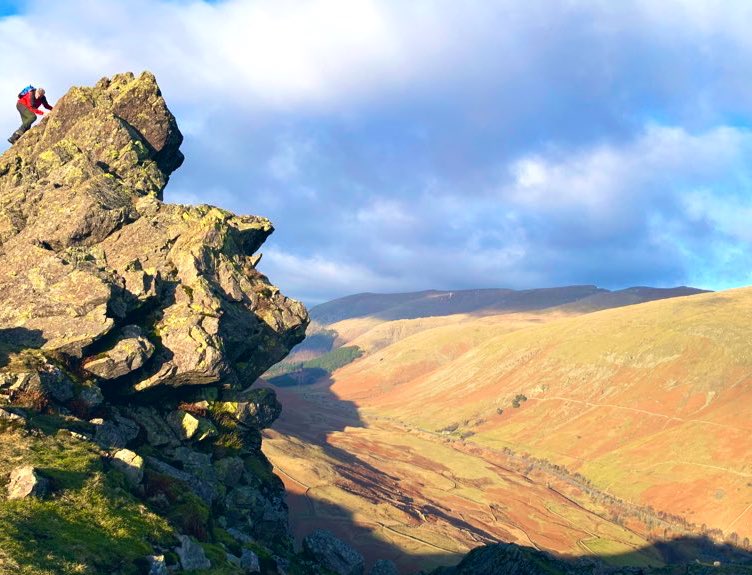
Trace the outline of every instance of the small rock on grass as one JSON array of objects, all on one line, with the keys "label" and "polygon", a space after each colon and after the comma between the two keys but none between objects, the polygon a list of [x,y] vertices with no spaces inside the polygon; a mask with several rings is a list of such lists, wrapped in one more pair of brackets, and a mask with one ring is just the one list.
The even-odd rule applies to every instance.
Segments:
[{"label": "small rock on grass", "polygon": [[22,466],[13,470],[10,475],[10,481],[8,485],[8,500],[25,499],[29,497],[43,498],[46,494],[48,489],[48,481],[40,475],[34,467],[30,466]]},{"label": "small rock on grass", "polygon": [[206,556],[202,546],[186,535],[179,535],[178,538],[181,542],[181,546],[174,548],[179,558],[182,568],[187,571],[191,570],[206,569],[211,568],[211,562]]}]

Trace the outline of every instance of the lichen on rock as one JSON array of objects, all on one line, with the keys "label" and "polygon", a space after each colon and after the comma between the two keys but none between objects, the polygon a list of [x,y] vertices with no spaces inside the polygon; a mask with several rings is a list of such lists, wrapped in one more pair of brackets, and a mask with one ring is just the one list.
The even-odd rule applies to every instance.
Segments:
[{"label": "lichen on rock", "polygon": [[[68,499],[86,489],[110,495],[117,502],[80,511],[95,514],[110,508],[143,508],[134,524],[167,521],[172,534],[138,538],[138,528],[128,532],[141,543],[121,552],[101,546],[108,525],[130,520],[127,516],[99,521],[95,537],[71,548],[48,541],[51,551],[39,561],[20,541],[0,541],[15,549],[15,563],[62,574],[73,564],[88,572],[109,572],[102,558],[120,552],[125,572],[213,566],[232,574],[233,566],[222,557],[248,558],[267,547],[267,556],[293,556],[282,486],[260,450],[261,430],[279,416],[280,406],[271,390],[251,388],[260,375],[303,339],[309,316],[302,304],[284,296],[257,268],[260,247],[273,230],[271,222],[259,216],[239,216],[213,206],[186,206],[163,203],[162,194],[172,172],[184,162],[179,148],[183,138],[152,74],[104,77],[93,87],[73,87],[43,120],[0,157],[0,393],[1,425],[19,428],[13,453],[19,465],[61,434],[102,463],[76,467],[75,473],[56,468],[53,457],[45,468],[52,494],[27,513],[52,513],[43,507]],[[253,544],[252,549],[229,534],[230,530]],[[217,550],[233,540],[232,549]]]}]

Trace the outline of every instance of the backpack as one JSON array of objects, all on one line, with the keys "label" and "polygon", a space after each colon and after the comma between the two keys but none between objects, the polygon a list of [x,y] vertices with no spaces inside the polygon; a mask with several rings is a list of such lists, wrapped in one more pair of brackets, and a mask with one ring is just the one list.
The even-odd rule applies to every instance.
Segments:
[{"label": "backpack", "polygon": [[27,94],[36,89],[31,85],[26,86],[20,93],[19,91],[18,98],[20,99],[24,97]]}]

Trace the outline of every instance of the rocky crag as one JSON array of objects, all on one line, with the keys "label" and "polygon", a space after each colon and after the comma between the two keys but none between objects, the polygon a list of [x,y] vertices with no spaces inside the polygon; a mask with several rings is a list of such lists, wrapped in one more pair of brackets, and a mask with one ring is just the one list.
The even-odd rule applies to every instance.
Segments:
[{"label": "rocky crag", "polygon": [[293,554],[281,484],[260,450],[262,430],[277,418],[281,408],[272,391],[252,387],[253,381],[303,339],[308,319],[305,307],[281,294],[256,267],[261,255],[255,253],[274,229],[266,218],[234,215],[216,207],[169,205],[161,199],[170,174],[182,164],[182,136],[151,73],[127,74],[103,79],[91,88],[74,88],[58,101],[54,110],[0,158],[0,471],[6,477],[0,511],[0,572],[59,574],[66,573],[162,573],[195,570],[205,573],[314,573],[322,568]]}]

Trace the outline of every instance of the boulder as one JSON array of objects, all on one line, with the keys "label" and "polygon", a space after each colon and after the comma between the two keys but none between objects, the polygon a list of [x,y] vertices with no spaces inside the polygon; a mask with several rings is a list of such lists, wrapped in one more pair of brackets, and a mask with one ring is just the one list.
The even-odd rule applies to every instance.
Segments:
[{"label": "boulder", "polygon": [[370,571],[370,575],[400,575],[394,562],[390,560],[379,560],[375,562]]},{"label": "boulder", "polygon": [[146,558],[148,569],[148,575],[168,575],[169,573],[165,559],[164,555],[153,555]]},{"label": "boulder", "polygon": [[227,457],[214,462],[214,466],[218,480],[222,482],[226,486],[231,488],[237,485],[241,480],[245,470],[243,462],[239,457]]},{"label": "boulder", "polygon": [[177,535],[181,545],[175,549],[180,561],[182,568],[187,571],[211,568],[211,562],[206,556],[203,547],[198,543],[194,541],[191,537],[184,535]]},{"label": "boulder", "polygon": [[257,574],[261,572],[260,563],[258,555],[245,547],[240,558],[240,568],[247,574]]},{"label": "boulder", "polygon": [[16,468],[10,473],[10,480],[7,488],[9,500],[18,499],[25,499],[29,497],[43,498],[46,495],[48,487],[48,481],[41,476],[35,468],[29,465]]},{"label": "boulder", "polygon": [[216,494],[214,487],[209,483],[199,478],[193,474],[179,469],[155,457],[150,456],[146,456],[146,461],[149,467],[155,471],[176,480],[183,482],[188,488],[208,505],[210,506]]},{"label": "boulder", "polygon": [[103,403],[104,399],[101,389],[96,384],[90,384],[82,387],[78,391],[78,399],[85,408],[89,410],[93,409],[99,406]]},{"label": "boulder", "polygon": [[268,428],[281,414],[282,407],[277,398],[274,390],[267,388],[257,389],[253,388],[222,401],[216,402],[215,405],[220,411],[228,414],[245,426],[260,430]]},{"label": "boulder", "polygon": [[[28,357],[22,361],[7,367],[5,372],[0,376],[0,386],[8,395],[12,403],[29,408],[35,408],[34,403],[41,401],[46,404],[51,402],[64,403],[74,398],[74,384],[67,375],[60,367],[41,357]],[[37,398],[35,401],[30,398]]]},{"label": "boulder", "polygon": [[213,424],[205,418],[191,414],[181,410],[175,410],[168,415],[167,420],[170,425],[179,438],[185,440],[189,440],[202,441],[217,435],[217,431]]},{"label": "boulder", "polygon": [[226,530],[235,540],[243,544],[250,543],[254,540],[249,536],[235,528],[231,527]]},{"label": "boulder", "polygon": [[154,407],[140,406],[131,406],[122,410],[128,417],[135,422],[145,431],[147,443],[153,447],[178,446],[180,443],[178,438],[170,426],[166,421],[164,416]]},{"label": "boulder", "polygon": [[137,424],[131,420],[116,414],[112,418],[105,420],[101,418],[96,418],[89,421],[96,426],[95,431],[95,441],[104,448],[124,448],[138,436],[139,428]]},{"label": "boulder", "polygon": [[139,327],[130,325],[122,328],[120,336],[112,348],[94,357],[84,360],[83,367],[86,371],[103,379],[108,380],[119,378],[143,366],[146,361],[152,356],[155,348],[153,344],[143,336]]},{"label": "boulder", "polygon": [[144,471],[144,460],[139,455],[132,451],[127,449],[121,449],[114,453],[111,462],[114,468],[124,474],[127,480],[132,487],[138,486],[142,482]]},{"label": "boulder", "polygon": [[364,575],[364,560],[362,555],[350,546],[336,537],[333,533],[322,529],[318,529],[303,539],[303,549],[305,553],[325,567],[340,575]]}]

